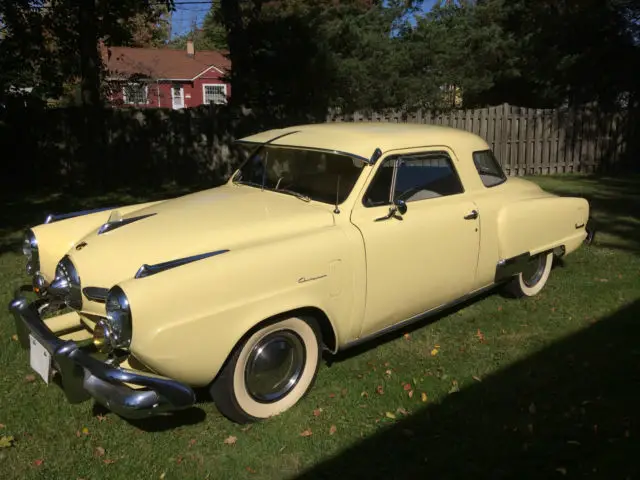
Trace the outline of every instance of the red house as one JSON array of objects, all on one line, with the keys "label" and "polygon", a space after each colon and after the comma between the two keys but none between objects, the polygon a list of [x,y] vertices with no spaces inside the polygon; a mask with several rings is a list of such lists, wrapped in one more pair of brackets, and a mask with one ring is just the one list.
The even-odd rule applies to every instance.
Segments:
[{"label": "red house", "polygon": [[107,80],[111,88],[110,100],[113,106],[130,106],[156,108],[169,108],[178,109],[212,103],[219,104],[226,103],[230,93],[230,85],[224,81],[224,77],[230,67],[230,63],[223,53],[215,51],[195,51],[193,41],[188,41],[186,50],[122,47],[102,47],[102,55],[107,71]]}]

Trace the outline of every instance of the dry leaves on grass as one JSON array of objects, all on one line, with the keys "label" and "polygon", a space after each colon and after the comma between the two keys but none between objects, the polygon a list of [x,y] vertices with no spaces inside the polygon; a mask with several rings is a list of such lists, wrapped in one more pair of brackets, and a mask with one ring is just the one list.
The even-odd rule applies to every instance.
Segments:
[{"label": "dry leaves on grass", "polygon": [[37,467],[41,466],[44,462],[44,460],[42,459],[37,459],[33,461],[33,465]]},{"label": "dry leaves on grass", "polygon": [[300,433],[301,438],[302,437],[309,437],[313,435],[313,433],[311,429],[307,429]]},{"label": "dry leaves on grass", "polygon": [[337,427],[335,425],[331,425],[329,430],[329,434],[332,435],[336,433],[337,431]]},{"label": "dry leaves on grass", "polygon": [[437,345],[430,351],[431,356],[436,356],[439,352],[439,346]]},{"label": "dry leaves on grass", "polygon": [[250,474],[254,474],[258,472],[252,468],[248,466],[246,468],[247,472],[252,473]]},{"label": "dry leaves on grass", "polygon": [[313,416],[315,417],[319,417],[321,414],[323,410],[322,408],[318,408],[313,410]]},{"label": "dry leaves on grass", "polygon": [[17,334],[13,334],[11,337],[12,340],[14,341],[18,341],[18,336]]},{"label": "dry leaves on grass", "polygon": [[95,448],[94,452],[95,456],[99,457],[103,457],[104,456],[106,452],[104,448],[100,446],[99,446]]},{"label": "dry leaves on grass", "polygon": [[477,329],[477,331],[476,336],[481,343],[485,343],[486,341],[484,333],[479,329]]},{"label": "dry leaves on grass", "polygon": [[421,401],[426,403],[428,401],[428,397],[426,393],[422,392],[421,395]]},{"label": "dry leaves on grass", "polygon": [[403,336],[405,340],[410,340],[411,338],[410,334],[409,333],[405,333]]},{"label": "dry leaves on grass", "polygon": [[237,437],[232,435],[231,435],[224,439],[223,443],[229,445],[235,445],[237,441]]},{"label": "dry leaves on grass", "polygon": [[380,395],[384,395],[384,390],[381,384],[376,387],[376,393]]},{"label": "dry leaves on grass", "polygon": [[394,414],[391,412],[387,412],[386,411],[385,416],[390,419],[394,419],[396,418],[395,414]]},{"label": "dry leaves on grass", "polygon": [[12,436],[4,436],[0,437],[0,448],[8,448],[12,447],[15,443],[15,438]]},{"label": "dry leaves on grass", "polygon": [[25,376],[24,379],[26,383],[31,383],[35,381],[36,379],[35,375],[31,374],[29,374]]}]

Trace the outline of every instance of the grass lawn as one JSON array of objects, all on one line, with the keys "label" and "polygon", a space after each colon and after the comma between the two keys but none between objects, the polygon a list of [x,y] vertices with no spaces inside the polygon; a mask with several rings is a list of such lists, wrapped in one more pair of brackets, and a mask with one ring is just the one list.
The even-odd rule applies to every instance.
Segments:
[{"label": "grass lawn", "polygon": [[[344,354],[321,367],[316,385],[306,398],[286,414],[247,428],[228,422],[204,396],[196,408],[175,416],[130,423],[87,402],[71,406],[57,386],[48,387],[32,376],[27,353],[13,340],[14,326],[5,307],[0,310],[0,478],[94,479],[109,478],[177,479],[300,478],[572,478],[640,479],[640,428],[640,178],[602,179],[569,176],[533,179],[553,192],[588,196],[602,231],[595,245],[583,247],[555,268],[547,286],[537,298],[509,301],[494,293],[438,318]],[[17,253],[21,228],[40,220],[45,209],[109,204],[118,198],[71,199],[63,195],[30,202],[7,202],[0,217],[0,305],[8,305],[13,289],[25,280],[22,257]],[[15,441],[11,447],[2,448],[2,438],[12,436]]]}]

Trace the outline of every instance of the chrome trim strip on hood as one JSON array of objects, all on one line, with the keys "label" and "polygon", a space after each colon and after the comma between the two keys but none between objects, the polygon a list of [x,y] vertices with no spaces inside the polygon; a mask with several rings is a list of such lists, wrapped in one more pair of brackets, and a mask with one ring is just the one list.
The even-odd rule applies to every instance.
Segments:
[{"label": "chrome trim strip on hood", "polygon": [[89,286],[82,289],[82,293],[84,294],[86,298],[92,301],[99,303],[105,303],[106,299],[109,289],[101,287],[93,287]]},{"label": "chrome trim strip on hood", "polygon": [[227,248],[222,250],[214,251],[164,262],[152,265],[143,264],[135,274],[135,279],[146,277],[180,266],[200,260],[225,253],[229,251]]},{"label": "chrome trim strip on hood", "polygon": [[112,210],[117,207],[105,207],[96,209],[73,212],[62,214],[48,214],[45,219],[44,224],[48,224],[62,220],[75,217],[96,213],[104,211]]},{"label": "chrome trim strip on hood", "polygon": [[98,235],[100,235],[114,230],[121,227],[140,220],[156,215],[156,213],[153,213],[130,218],[117,220],[113,221],[109,221],[104,224],[100,227],[98,231]]}]

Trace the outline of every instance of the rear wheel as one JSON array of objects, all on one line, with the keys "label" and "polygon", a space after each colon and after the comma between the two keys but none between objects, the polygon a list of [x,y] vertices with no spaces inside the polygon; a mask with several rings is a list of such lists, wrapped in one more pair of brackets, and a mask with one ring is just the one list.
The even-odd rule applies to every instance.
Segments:
[{"label": "rear wheel", "polygon": [[238,423],[245,423],[265,419],[289,409],[301,399],[311,387],[315,379],[320,361],[321,355],[319,327],[314,320],[293,317],[264,326],[251,335],[237,347],[219,376],[210,388],[210,392],[217,407],[224,416]]},{"label": "rear wheel", "polygon": [[531,257],[523,269],[522,272],[512,278],[504,287],[504,291],[509,295],[516,298],[536,296],[546,284],[549,277],[553,262],[553,252],[546,254],[539,254]]}]

